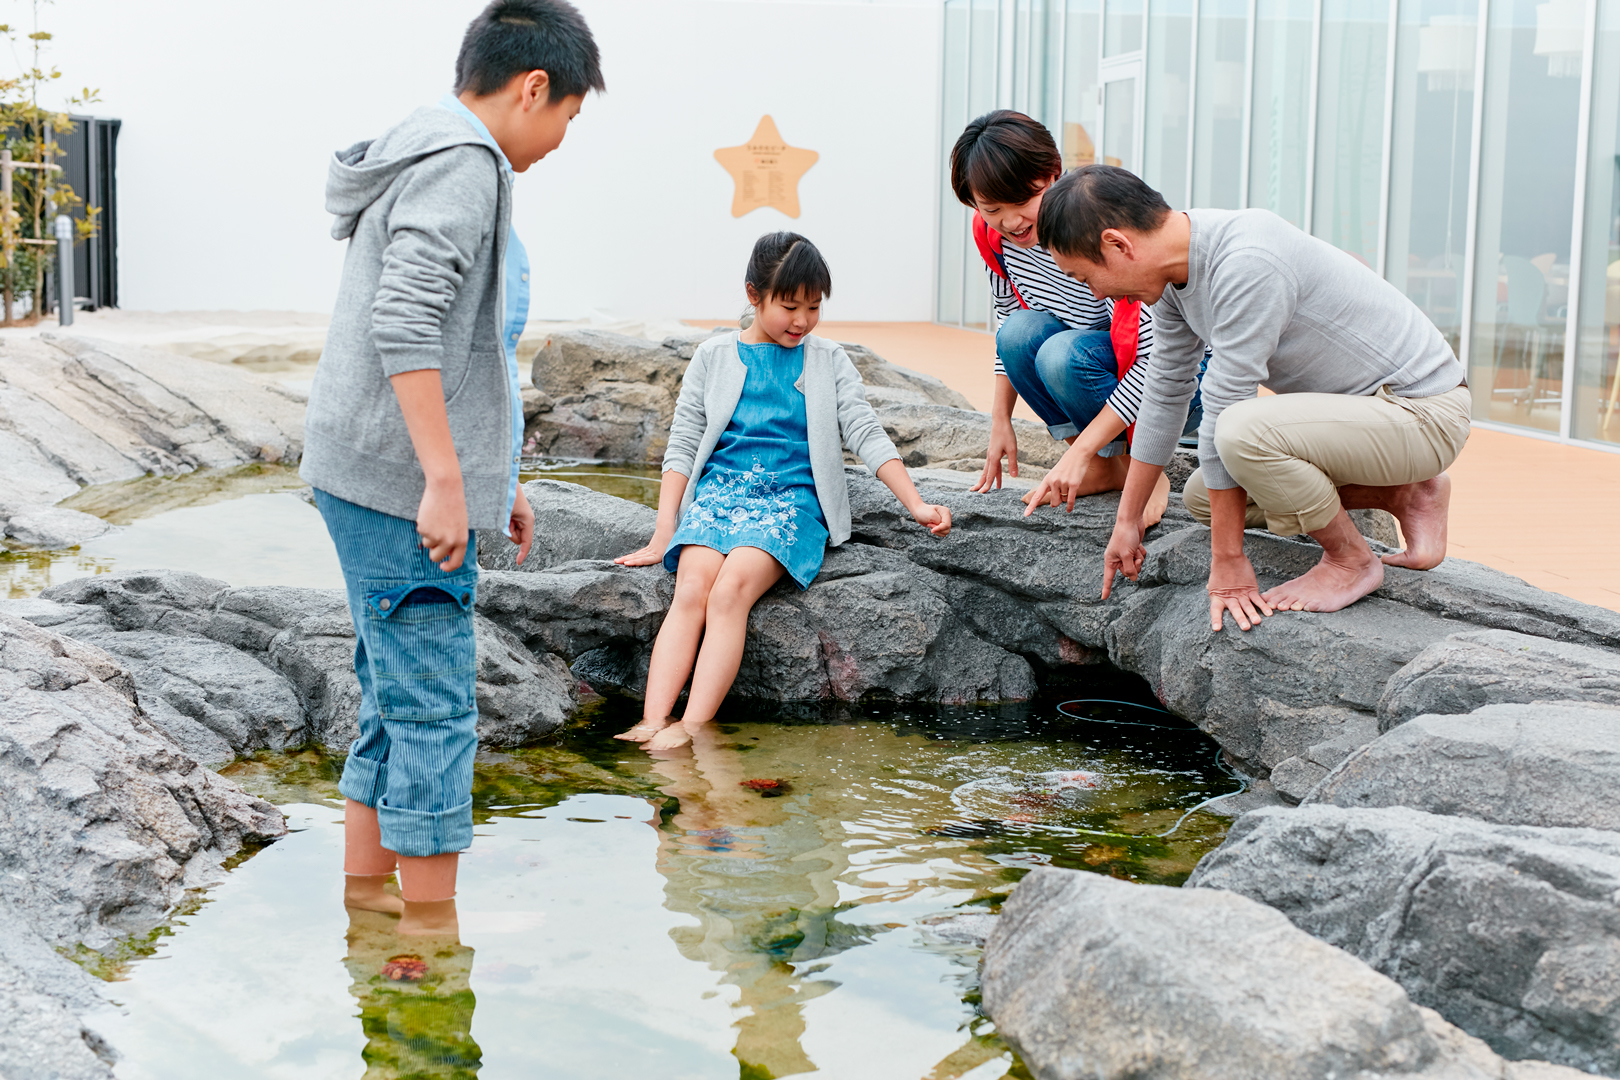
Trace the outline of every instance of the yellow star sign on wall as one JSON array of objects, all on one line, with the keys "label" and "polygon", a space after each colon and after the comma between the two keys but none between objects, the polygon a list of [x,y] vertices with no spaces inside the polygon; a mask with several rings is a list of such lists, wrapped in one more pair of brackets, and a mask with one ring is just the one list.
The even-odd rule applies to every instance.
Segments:
[{"label": "yellow star sign on wall", "polygon": [[737,218],[759,208],[768,206],[796,219],[800,214],[797,186],[802,176],[819,158],[818,152],[786,145],[770,115],[764,115],[747,144],[715,150],[714,157],[731,174],[735,184],[732,214]]}]

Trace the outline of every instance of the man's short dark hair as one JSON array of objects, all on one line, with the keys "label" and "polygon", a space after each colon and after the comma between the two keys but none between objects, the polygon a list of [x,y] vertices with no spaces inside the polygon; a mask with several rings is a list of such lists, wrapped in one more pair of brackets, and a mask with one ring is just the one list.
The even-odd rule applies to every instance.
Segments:
[{"label": "man's short dark hair", "polygon": [[549,101],[554,103],[567,97],[605,89],[597,45],[581,13],[566,0],[494,0],[468,26],[457,58],[455,92],[486,96],[501,90],[515,76],[542,69],[549,77]]},{"label": "man's short dark hair", "polygon": [[1044,193],[1037,222],[1037,233],[1043,246],[1051,252],[1096,263],[1102,263],[1101,236],[1106,229],[1129,229],[1140,232],[1157,231],[1171,211],[1162,196],[1129,170],[1115,166],[1093,163],[1064,175]]},{"label": "man's short dark hair", "polygon": [[1062,158],[1047,127],[1027,115],[1009,110],[997,110],[979,117],[969,123],[953,147],[950,160],[952,189],[962,203],[973,207],[976,195],[988,203],[1019,205],[1027,201],[1062,172]]}]

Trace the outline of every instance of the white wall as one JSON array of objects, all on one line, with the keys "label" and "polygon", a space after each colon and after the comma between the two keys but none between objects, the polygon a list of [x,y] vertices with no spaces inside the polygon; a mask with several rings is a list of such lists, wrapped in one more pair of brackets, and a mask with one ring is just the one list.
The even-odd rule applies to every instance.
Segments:
[{"label": "white wall", "polygon": [[[791,227],[817,242],[833,267],[835,289],[827,317],[868,320],[930,319],[937,181],[940,5],[936,0],[875,0],[867,3],[794,0],[577,0],[601,46],[608,94],[590,97],[560,150],[518,179],[516,226],[536,265],[533,318],[716,316],[741,310],[740,279],[752,241],[762,232]],[[100,87],[95,114],[123,119],[118,168],[121,307],[139,310],[329,310],[343,255],[321,206],[330,152],[371,136],[447,90],[461,33],[483,0],[147,0],[72,0],[43,8],[41,27],[56,35],[47,58],[62,68],[64,85]],[[768,112],[788,142],[822,154],[800,184],[802,216],[795,221],[770,208],[731,218],[732,181],[711,153],[745,141]],[[23,3],[0,0],[10,20],[28,25]]]}]

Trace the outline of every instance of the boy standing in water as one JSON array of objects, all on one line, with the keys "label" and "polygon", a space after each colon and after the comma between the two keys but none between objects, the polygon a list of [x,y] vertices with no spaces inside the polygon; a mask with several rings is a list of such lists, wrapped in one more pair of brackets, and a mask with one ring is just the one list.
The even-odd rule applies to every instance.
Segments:
[{"label": "boy standing in water", "polygon": [[[513,178],[558,147],[586,92],[604,89],[596,43],[579,12],[565,0],[495,0],[468,27],[457,59],[455,91],[377,138],[338,153],[330,168],[326,209],[335,214],[334,237],[350,241],[329,334],[310,394],[302,468],[339,554],[357,639],[355,666],[361,688],[358,737],[351,746],[339,788],[345,797],[345,902],[353,908],[401,913],[400,933],[453,932],[457,855],[472,841],[471,783],[477,743],[476,670],[473,603],[477,580],[475,531],[503,527],[524,560],[532,539],[533,514],[517,482],[523,422],[515,348],[528,314],[530,265],[511,227]],[[397,868],[402,901],[383,890]]]}]

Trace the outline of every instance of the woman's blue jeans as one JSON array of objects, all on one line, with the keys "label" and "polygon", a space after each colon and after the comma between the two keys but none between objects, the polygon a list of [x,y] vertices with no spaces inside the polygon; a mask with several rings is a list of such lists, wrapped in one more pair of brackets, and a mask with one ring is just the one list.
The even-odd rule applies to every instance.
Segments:
[{"label": "woman's blue jeans", "polygon": [[314,498],[337,550],[356,634],[355,669],[360,684],[359,737],[352,743],[339,785],[342,795],[377,810],[383,848],[404,856],[420,857],[464,850],[472,844],[472,768],[477,749],[476,652],[473,608],[477,585],[476,536],[471,532],[463,567],[448,573],[441,571],[421,545],[414,522],[355,505],[316,488]]},{"label": "woman's blue jeans", "polygon": [[[996,336],[996,348],[1004,369],[1018,394],[1042,419],[1055,439],[1067,439],[1079,434],[1098,415],[1119,384],[1118,370],[1109,329],[1075,330],[1050,313],[1025,308],[1004,319]],[[1201,394],[1194,393],[1183,434],[1196,431],[1202,419]],[[1126,442],[1123,434],[1101,450],[1098,456],[1111,457],[1126,452]]]}]

